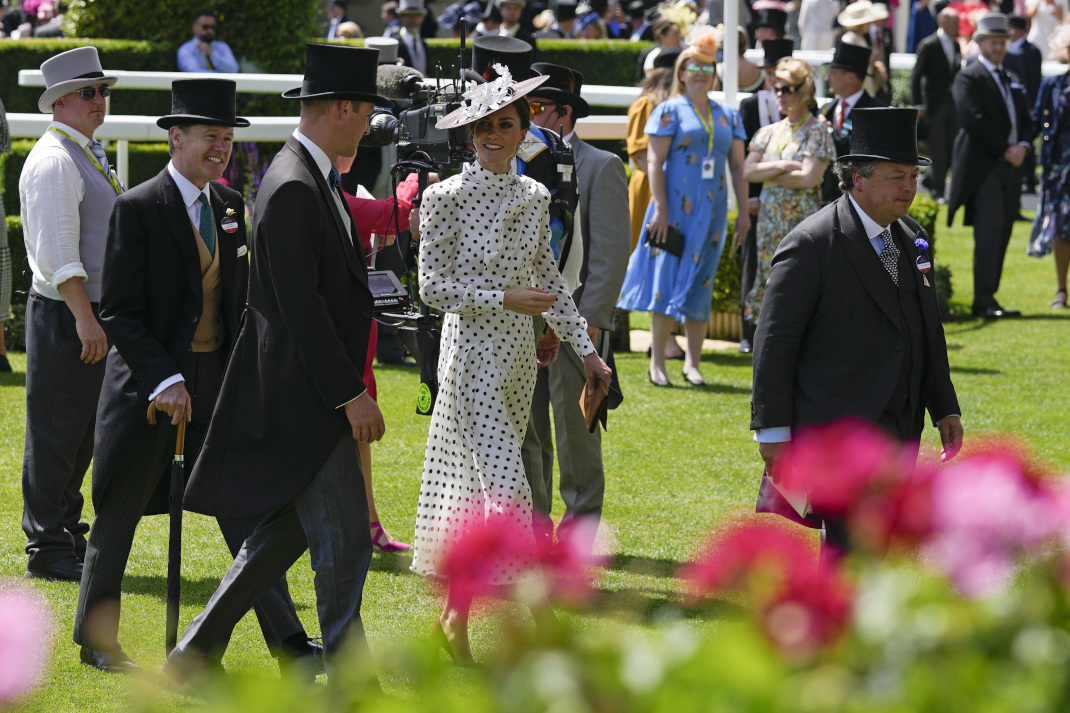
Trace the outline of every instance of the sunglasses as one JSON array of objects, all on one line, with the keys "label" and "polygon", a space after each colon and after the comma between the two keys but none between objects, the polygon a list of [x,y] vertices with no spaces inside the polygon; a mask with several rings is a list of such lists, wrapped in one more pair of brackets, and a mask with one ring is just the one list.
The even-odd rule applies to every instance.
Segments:
[{"label": "sunglasses", "polygon": [[774,91],[779,94],[792,95],[796,93],[801,87],[801,85],[795,85],[776,83],[778,84],[774,84]]},{"label": "sunglasses", "polygon": [[84,101],[91,101],[98,92],[102,98],[106,99],[111,94],[111,88],[105,84],[99,87],[85,87],[76,91]]},{"label": "sunglasses", "polygon": [[539,115],[551,107],[556,107],[560,105],[558,102],[551,102],[531,101],[529,103],[530,111],[530,115],[533,116]]},{"label": "sunglasses", "polygon": [[696,65],[693,64],[687,67],[687,71],[692,75],[697,75],[704,72],[707,75],[711,75],[715,74],[716,66],[712,64]]}]

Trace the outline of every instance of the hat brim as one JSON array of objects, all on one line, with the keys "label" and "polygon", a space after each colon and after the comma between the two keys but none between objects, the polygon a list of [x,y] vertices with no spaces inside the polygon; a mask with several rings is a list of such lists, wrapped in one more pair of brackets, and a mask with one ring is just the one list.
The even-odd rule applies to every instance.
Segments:
[{"label": "hat brim", "polygon": [[560,89],[551,87],[544,87],[539,90],[538,95],[544,97],[556,100],[573,108],[573,115],[577,118],[583,118],[590,115],[590,107],[587,101],[577,94]]},{"label": "hat brim", "polygon": [[481,113],[471,116],[467,113],[470,108],[467,104],[440,118],[435,125],[438,130],[446,130],[466,125],[506,107],[533,91],[550,78],[546,76],[537,76],[517,83],[514,87],[512,96],[509,100],[498,105],[483,108]]},{"label": "hat brim", "polygon": [[394,105],[393,101],[382,96],[370,93],[345,91],[325,92],[306,94],[301,93],[303,88],[299,87],[287,91],[281,94],[282,98],[290,100],[299,100],[303,99],[314,100],[344,100],[372,102],[377,106],[391,109]]},{"label": "hat brim", "polygon": [[110,87],[115,85],[118,80],[118,76],[105,76],[101,77],[73,79],[58,83],[47,89],[39,99],[38,108],[41,113],[53,113],[52,105],[61,97],[82,88],[104,84]]},{"label": "hat brim", "polygon": [[228,127],[235,128],[245,128],[250,126],[249,120],[241,117],[235,117],[233,121],[229,121],[215,117],[196,115],[179,114],[164,116],[157,120],[157,126],[166,130],[174,126],[183,125],[207,125]]},{"label": "hat brim", "polygon": [[[462,73],[462,78],[467,81],[472,81],[478,84],[484,84],[490,81],[475,71],[469,68],[465,68]],[[529,70],[530,76],[526,77],[523,81],[541,76],[537,74],[534,70]]]},{"label": "hat brim", "polygon": [[855,160],[878,160],[909,165],[928,166],[932,165],[931,159],[925,157],[909,155],[897,156],[885,156],[865,154],[847,154],[837,158],[836,161]]}]

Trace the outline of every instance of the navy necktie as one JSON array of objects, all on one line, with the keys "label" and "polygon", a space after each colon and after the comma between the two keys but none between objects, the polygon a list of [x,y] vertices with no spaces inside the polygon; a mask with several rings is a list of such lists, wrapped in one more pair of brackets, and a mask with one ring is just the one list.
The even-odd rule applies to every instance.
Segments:
[{"label": "navy necktie", "polygon": [[332,191],[337,191],[340,185],[340,175],[337,170],[337,169],[332,166],[328,175],[328,180],[329,186]]}]

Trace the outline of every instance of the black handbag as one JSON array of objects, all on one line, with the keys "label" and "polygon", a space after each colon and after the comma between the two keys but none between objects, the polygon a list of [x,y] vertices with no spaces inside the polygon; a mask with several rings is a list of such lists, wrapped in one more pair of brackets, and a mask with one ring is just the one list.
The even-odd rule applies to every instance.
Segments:
[{"label": "black handbag", "polygon": [[684,249],[684,234],[678,229],[670,225],[667,230],[665,242],[659,244],[652,241],[652,237],[651,224],[646,225],[647,232],[645,242],[652,247],[658,248],[678,258],[682,256]]}]

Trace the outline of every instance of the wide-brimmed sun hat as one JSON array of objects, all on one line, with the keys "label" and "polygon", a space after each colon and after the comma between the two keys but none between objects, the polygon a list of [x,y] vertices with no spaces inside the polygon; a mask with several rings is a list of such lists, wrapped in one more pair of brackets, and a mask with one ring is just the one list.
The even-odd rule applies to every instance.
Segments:
[{"label": "wide-brimmed sun hat", "polygon": [[855,27],[876,22],[883,22],[890,16],[886,5],[873,3],[869,0],[856,0],[839,13],[837,21],[842,27]]}]

